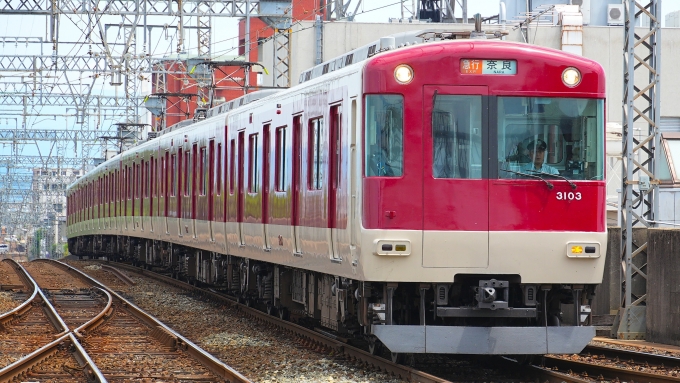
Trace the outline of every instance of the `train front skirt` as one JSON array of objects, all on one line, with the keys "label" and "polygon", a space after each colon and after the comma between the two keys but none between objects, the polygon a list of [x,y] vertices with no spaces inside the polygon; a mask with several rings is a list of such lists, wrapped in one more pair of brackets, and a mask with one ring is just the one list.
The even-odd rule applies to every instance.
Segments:
[{"label": "train front skirt", "polygon": [[541,327],[496,327],[444,326],[390,325],[375,325],[372,332],[391,352],[398,353],[489,354],[513,355],[554,353],[559,354],[580,353],[595,335],[595,327],[589,326]]}]

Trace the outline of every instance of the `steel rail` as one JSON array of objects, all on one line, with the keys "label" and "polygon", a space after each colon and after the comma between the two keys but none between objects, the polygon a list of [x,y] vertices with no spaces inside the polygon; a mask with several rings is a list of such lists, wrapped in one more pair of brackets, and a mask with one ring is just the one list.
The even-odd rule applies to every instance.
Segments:
[{"label": "steel rail", "polygon": [[604,379],[634,382],[659,383],[680,382],[680,378],[668,375],[650,373],[617,367],[594,364],[580,361],[568,360],[550,356],[544,356],[544,367],[551,368],[557,368],[562,371],[571,371],[575,373],[583,372],[594,379],[601,375]]},{"label": "steel rail", "polygon": [[651,366],[664,366],[667,368],[680,368],[680,358],[666,355],[653,354],[637,351],[627,350],[602,346],[598,346],[588,345],[581,353],[582,357],[585,354],[602,355],[612,359],[617,358],[623,361],[627,361],[639,364],[647,364]]},{"label": "steel rail", "polygon": [[395,363],[342,342],[315,331],[267,314],[259,310],[237,303],[234,298],[210,291],[202,289],[184,282],[153,272],[125,264],[115,263],[115,266],[147,276],[172,285],[185,290],[189,290],[198,294],[217,300],[221,303],[226,303],[236,307],[242,312],[270,325],[274,325],[304,338],[310,341],[326,347],[343,354],[352,359],[361,361],[377,369],[399,377],[410,382],[419,383],[443,383],[449,381],[409,367]]},{"label": "steel rail", "polygon": [[95,279],[80,271],[62,262],[51,260],[40,260],[46,262],[50,262],[70,272],[79,276],[100,288],[106,291],[117,300],[121,302],[134,316],[152,328],[158,329],[160,331],[154,331],[154,336],[165,339],[161,340],[166,344],[170,343],[183,350],[192,357],[214,373],[229,382],[240,383],[251,383],[248,379],[232,368],[205,351],[186,338],[124,298]]},{"label": "steel rail", "polygon": [[80,364],[84,364],[89,378],[93,381],[103,383],[107,381],[87,354],[75,337],[71,333],[67,333],[23,358],[1,369],[0,370],[0,382],[10,382],[24,374],[35,366],[46,360],[57,352],[60,346],[65,343],[69,343],[74,346],[76,357]]},{"label": "steel rail", "polygon": [[[57,352],[58,347],[67,340],[74,346],[75,352],[73,353],[80,365],[87,369],[87,374],[90,380],[103,383],[107,381],[77,340],[71,333],[67,325],[60,316],[34,280],[26,270],[21,265],[11,259],[10,261],[15,263],[15,269],[21,271],[20,275],[26,282],[27,286],[33,286],[33,293],[31,298],[15,309],[7,313],[8,322],[19,317],[31,308],[33,302],[40,298],[43,304],[42,308],[51,324],[57,329],[61,329],[61,332],[55,336],[57,339],[53,341],[0,370],[0,382],[6,382],[19,377]],[[24,305],[26,309],[19,310]],[[0,324],[5,323],[1,321],[2,317],[0,317]]]},{"label": "steel rail", "polygon": [[102,265],[102,268],[112,273],[126,284],[130,286],[134,286],[136,283],[129,277],[116,268],[106,265]]},{"label": "steel rail", "polygon": [[106,307],[96,316],[84,324],[72,331],[79,338],[83,338],[89,331],[93,331],[107,320],[113,312],[113,299],[110,293],[105,290],[98,287],[107,297],[108,299]]},{"label": "steel rail", "polygon": [[12,310],[6,313],[0,314],[0,328],[7,327],[5,326],[24,314],[31,309],[31,305],[37,298],[39,289],[36,283],[20,265],[15,261],[11,259],[5,259],[4,262],[12,263],[20,278],[24,280],[26,287],[33,289],[31,296],[21,304]]}]

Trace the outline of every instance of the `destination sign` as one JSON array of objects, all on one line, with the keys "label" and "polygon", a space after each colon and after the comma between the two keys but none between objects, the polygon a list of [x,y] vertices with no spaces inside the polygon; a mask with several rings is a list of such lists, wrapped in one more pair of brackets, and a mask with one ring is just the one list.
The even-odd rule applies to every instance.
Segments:
[{"label": "destination sign", "polygon": [[493,74],[504,75],[513,75],[517,74],[517,64],[516,60],[490,60],[468,59],[461,59],[460,64],[460,72],[463,74],[477,74],[484,75],[488,74],[495,75]]}]

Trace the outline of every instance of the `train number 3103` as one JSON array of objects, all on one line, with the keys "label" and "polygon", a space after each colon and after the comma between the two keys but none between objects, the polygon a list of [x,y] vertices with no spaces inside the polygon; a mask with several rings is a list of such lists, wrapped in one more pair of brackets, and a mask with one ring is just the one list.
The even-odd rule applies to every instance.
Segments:
[{"label": "train number 3103", "polygon": [[557,200],[581,200],[582,196],[581,192],[557,192],[556,196]]}]

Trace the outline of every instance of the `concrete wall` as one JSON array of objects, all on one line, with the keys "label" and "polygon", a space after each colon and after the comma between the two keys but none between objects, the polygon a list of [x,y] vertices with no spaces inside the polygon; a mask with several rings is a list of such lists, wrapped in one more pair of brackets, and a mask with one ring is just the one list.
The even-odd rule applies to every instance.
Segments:
[{"label": "concrete wall", "polygon": [[646,340],[666,344],[680,345],[680,256],[680,230],[674,229],[649,229],[648,269],[649,282],[647,287]]}]

